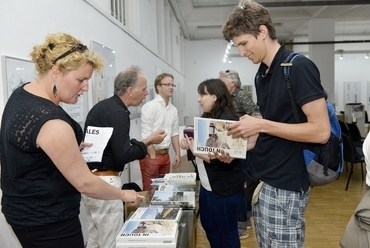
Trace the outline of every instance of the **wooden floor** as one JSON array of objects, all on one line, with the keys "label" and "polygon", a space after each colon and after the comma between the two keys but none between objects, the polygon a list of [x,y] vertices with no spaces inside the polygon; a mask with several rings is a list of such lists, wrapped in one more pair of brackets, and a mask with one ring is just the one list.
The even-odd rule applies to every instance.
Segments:
[{"label": "wooden floor", "polygon": [[[355,167],[349,186],[348,191],[345,190],[348,174],[345,169],[338,180],[328,185],[324,186],[311,188],[311,192],[307,209],[305,214],[306,222],[306,237],[305,248],[338,248],[340,239],[347,223],[353,212],[366,192],[366,184],[362,180],[360,166],[358,163]],[[208,248],[210,246],[198,219],[197,232],[197,244],[196,248]],[[241,247],[254,248],[258,248],[253,227],[249,238],[241,241]],[[366,173],[364,164],[364,175]]]}]

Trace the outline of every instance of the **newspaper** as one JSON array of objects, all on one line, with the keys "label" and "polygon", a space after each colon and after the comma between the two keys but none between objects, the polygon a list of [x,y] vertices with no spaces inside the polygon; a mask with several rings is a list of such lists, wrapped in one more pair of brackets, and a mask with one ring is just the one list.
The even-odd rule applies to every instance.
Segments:
[{"label": "newspaper", "polygon": [[235,121],[216,119],[194,117],[194,154],[199,154],[218,153],[222,150],[229,153],[231,157],[235,158],[246,159],[247,143],[247,139],[239,138],[233,138],[227,135],[227,126]]}]

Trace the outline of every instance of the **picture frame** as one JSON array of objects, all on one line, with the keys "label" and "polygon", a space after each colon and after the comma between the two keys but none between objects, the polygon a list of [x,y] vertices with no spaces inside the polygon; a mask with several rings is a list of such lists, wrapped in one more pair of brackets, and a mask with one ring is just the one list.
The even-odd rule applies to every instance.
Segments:
[{"label": "picture frame", "polygon": [[116,75],[115,51],[95,41],[91,41],[91,49],[99,54],[104,59],[106,64],[102,72],[98,73],[94,72],[92,79],[92,104],[94,105],[100,101],[107,98],[111,97],[113,95],[114,87],[114,79]]},{"label": "picture frame", "polygon": [[3,81],[4,99],[7,100],[15,89],[25,84],[25,83],[34,81],[36,78],[36,74],[35,65],[32,61],[4,55],[2,55]]}]

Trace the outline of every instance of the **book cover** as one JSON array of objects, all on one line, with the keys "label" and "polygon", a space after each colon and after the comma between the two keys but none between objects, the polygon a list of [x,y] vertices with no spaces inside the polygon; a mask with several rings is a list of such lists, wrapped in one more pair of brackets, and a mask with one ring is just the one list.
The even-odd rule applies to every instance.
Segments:
[{"label": "book cover", "polygon": [[164,175],[164,180],[169,181],[188,181],[195,182],[196,180],[196,173],[194,172],[185,172],[181,173],[168,173]]},{"label": "book cover", "polygon": [[195,192],[197,188],[196,184],[188,184],[184,183],[186,184],[171,184],[161,185],[157,186],[157,190],[160,191],[191,191]]},{"label": "book cover", "polygon": [[124,224],[122,228],[116,238],[116,243],[152,243],[169,244],[177,242],[178,224],[175,220],[146,220],[128,219]]},{"label": "book cover", "polygon": [[139,207],[134,213],[131,217],[130,220],[175,220],[177,223],[180,219],[182,214],[182,209],[180,208],[173,208],[153,207]]},{"label": "book cover", "polygon": [[231,157],[244,159],[246,158],[247,144],[247,139],[239,138],[233,138],[227,135],[227,126],[235,121],[194,117],[194,154],[205,154],[219,152],[223,149],[225,151],[229,153]]},{"label": "book cover", "polygon": [[165,179],[163,178],[155,178],[150,180],[152,181],[151,185],[152,187],[157,190],[159,186],[165,185],[167,184]]},{"label": "book cover", "polygon": [[171,191],[155,191],[152,198],[151,202],[151,206],[157,206],[159,205],[163,207],[180,207],[184,209],[194,209],[195,207],[195,192],[172,191]]}]

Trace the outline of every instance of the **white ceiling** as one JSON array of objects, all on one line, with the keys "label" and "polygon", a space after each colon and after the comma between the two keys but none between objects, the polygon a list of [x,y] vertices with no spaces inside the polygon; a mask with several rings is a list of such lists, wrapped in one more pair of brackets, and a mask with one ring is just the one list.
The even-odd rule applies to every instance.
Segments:
[{"label": "white ceiling", "polygon": [[[269,10],[276,28],[278,37],[280,39],[303,37],[308,37],[308,21],[312,19],[335,19],[335,32],[336,36],[355,36],[370,35],[370,0],[328,0],[324,1],[308,0],[257,0],[255,1],[265,6]],[[171,8],[180,24],[181,29],[185,38],[191,40],[223,39],[221,28],[226,21],[228,16],[238,4],[239,0],[168,0]]]}]

